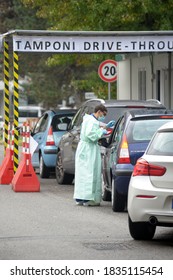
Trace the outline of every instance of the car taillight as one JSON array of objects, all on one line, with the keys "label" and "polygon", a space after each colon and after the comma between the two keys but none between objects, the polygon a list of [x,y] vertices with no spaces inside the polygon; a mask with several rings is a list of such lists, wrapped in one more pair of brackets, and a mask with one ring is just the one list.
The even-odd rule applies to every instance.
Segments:
[{"label": "car taillight", "polygon": [[56,145],[55,144],[53,134],[52,126],[51,128],[50,126],[48,133],[46,142],[46,146]]},{"label": "car taillight", "polygon": [[166,168],[165,167],[156,165],[150,164],[145,160],[143,159],[139,159],[136,164],[134,168],[134,170],[132,174],[132,176],[163,176],[165,174],[166,170]]},{"label": "car taillight", "polygon": [[123,138],[120,149],[119,157],[118,162],[118,164],[125,164],[130,163],[130,159],[129,154],[128,144],[127,139],[125,134],[123,137]]},{"label": "car taillight", "polygon": [[173,116],[167,115],[168,116],[164,115],[159,117],[162,119],[169,119],[173,118]]}]

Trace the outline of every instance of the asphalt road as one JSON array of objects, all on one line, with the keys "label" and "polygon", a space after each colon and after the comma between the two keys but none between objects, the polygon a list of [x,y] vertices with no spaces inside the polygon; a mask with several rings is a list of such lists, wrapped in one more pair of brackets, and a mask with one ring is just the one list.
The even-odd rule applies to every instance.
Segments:
[{"label": "asphalt road", "polygon": [[127,213],[113,213],[109,202],[102,202],[101,207],[92,207],[76,206],[73,200],[73,185],[67,185],[61,186],[57,185],[55,178],[53,177],[49,179],[39,179],[41,184],[41,190],[37,193],[23,192],[19,193],[12,190],[11,185],[0,185],[0,260],[78,260],[116,260],[135,260],[140,259],[144,260],[151,259],[156,260],[173,259],[173,229],[169,228],[157,228],[155,238],[151,241],[136,241],[131,238],[128,230],[127,217]]}]

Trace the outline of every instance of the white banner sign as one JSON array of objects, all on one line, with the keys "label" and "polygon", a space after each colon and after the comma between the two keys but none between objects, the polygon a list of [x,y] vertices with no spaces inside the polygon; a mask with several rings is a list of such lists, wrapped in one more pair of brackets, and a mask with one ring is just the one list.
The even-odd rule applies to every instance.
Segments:
[{"label": "white banner sign", "polygon": [[173,36],[160,35],[150,36],[93,36],[43,36],[23,36],[13,35],[13,50],[20,52],[44,52],[67,53],[100,53],[102,52],[107,53],[130,52],[169,52],[173,51]]}]

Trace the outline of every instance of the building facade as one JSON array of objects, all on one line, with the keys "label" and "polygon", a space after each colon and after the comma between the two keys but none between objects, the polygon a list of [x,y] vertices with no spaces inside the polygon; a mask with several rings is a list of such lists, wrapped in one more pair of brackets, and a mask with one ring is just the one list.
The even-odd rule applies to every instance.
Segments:
[{"label": "building facade", "polygon": [[167,108],[172,109],[173,107],[173,74],[172,67],[173,69],[172,60],[172,53],[148,53],[144,54],[139,52],[138,54],[132,55],[128,54],[123,56],[123,60],[118,62],[118,68],[117,91],[117,99],[144,99],[142,100],[151,99],[156,99],[163,103]]}]

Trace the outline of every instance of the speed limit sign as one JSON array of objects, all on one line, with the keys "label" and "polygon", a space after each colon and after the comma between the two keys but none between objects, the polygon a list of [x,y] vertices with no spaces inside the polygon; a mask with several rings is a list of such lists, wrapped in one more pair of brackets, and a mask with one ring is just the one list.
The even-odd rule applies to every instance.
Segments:
[{"label": "speed limit sign", "polygon": [[113,60],[106,60],[104,61],[100,64],[98,69],[98,73],[101,79],[106,82],[113,82],[117,80],[117,62]]}]

